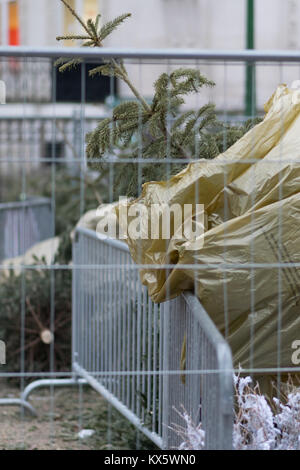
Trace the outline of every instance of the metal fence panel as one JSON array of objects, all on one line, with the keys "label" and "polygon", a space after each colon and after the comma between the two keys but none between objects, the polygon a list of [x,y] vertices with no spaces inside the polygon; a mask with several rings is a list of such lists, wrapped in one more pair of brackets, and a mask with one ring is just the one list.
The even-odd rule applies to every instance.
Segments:
[{"label": "metal fence panel", "polygon": [[[181,443],[181,436],[169,430],[175,425],[182,426],[182,419],[179,414],[187,413],[196,425],[201,421],[205,434],[205,449],[232,449],[233,401],[233,386],[232,363],[230,348],[218,331],[199,301],[193,294],[188,292],[164,304],[163,308],[165,348],[164,355],[164,371],[176,371],[179,367],[184,365],[184,369],[180,375],[168,373],[164,376],[164,390],[163,439],[167,448],[178,448]],[[182,364],[182,358],[183,344],[185,344],[185,364]]]},{"label": "metal fence panel", "polygon": [[[87,382],[160,447],[170,448],[179,446],[181,440],[171,428],[183,423],[178,413],[185,409],[195,422],[201,422],[206,433],[206,449],[227,449],[232,447],[233,402],[231,354],[227,344],[218,332],[198,300],[189,292],[162,305],[154,305],[139,280],[139,267],[133,264],[127,247],[118,241],[105,239],[93,232],[78,228],[75,236],[73,265],[30,266],[31,270],[50,270],[49,298],[50,328],[54,340],[49,347],[49,369],[34,373],[25,367],[24,357],[27,353],[25,339],[27,285],[25,281],[26,267],[22,266],[20,310],[20,371],[0,372],[0,380],[9,378],[20,379],[22,392],[20,400],[10,398],[0,400],[0,404],[18,404],[34,412],[27,400],[30,393],[40,387],[48,387],[51,406],[54,411],[54,386],[81,385]],[[97,158],[86,161],[84,134],[95,127],[95,119],[111,116],[114,105],[119,100],[112,79],[110,99],[104,109],[97,109],[88,120],[84,97],[74,113],[71,103],[68,116],[59,113],[54,96],[47,110],[35,106],[36,114],[29,116],[25,104],[33,98],[44,99],[34,88],[28,90],[16,80],[15,84],[23,106],[18,116],[2,114],[1,121],[0,163],[2,172],[16,168],[22,176],[22,190],[27,193],[26,171],[41,164],[51,164],[51,208],[55,207],[57,192],[55,175],[63,165],[70,165],[80,180],[80,201],[78,205],[78,217],[85,212],[85,175],[94,173],[87,165],[98,163]],[[108,49],[102,48],[101,57],[107,59],[123,59],[130,69],[145,100],[153,82],[152,77],[163,71],[169,73],[176,67],[196,67],[213,80],[215,69],[221,69],[223,79],[218,82],[215,89],[209,89],[187,102],[185,106],[193,111],[205,102],[216,102],[220,120],[225,123],[244,120],[243,109],[232,108],[230,90],[234,90],[247,65],[256,69],[259,104],[269,97],[262,97],[259,84],[263,80],[268,82],[271,94],[277,85],[297,76],[300,60],[298,51],[242,51],[144,50]],[[50,230],[50,201],[39,203],[34,201],[0,206],[0,259],[19,255],[35,242],[53,235]],[[55,340],[56,296],[55,273],[59,270],[73,270],[73,353],[72,370],[58,371],[54,368]],[[0,48],[0,57],[14,57],[15,61],[34,63],[33,72],[39,74],[35,59],[46,58],[45,64],[36,80],[40,83],[52,60],[59,56],[73,58],[81,57],[86,63],[99,61],[99,52],[85,48],[48,49]],[[246,374],[277,374],[279,385],[282,373],[299,372],[299,367],[283,368],[280,361],[281,342],[284,328],[282,313],[282,280],[285,269],[297,266],[292,256],[292,263],[278,263],[278,293],[269,301],[278,306],[276,331],[279,338],[272,354],[278,356],[277,367],[270,370],[247,369]],[[255,277],[256,269],[260,269],[254,245],[250,247],[251,262],[245,262],[242,269],[249,273],[249,291],[252,305],[246,313],[251,321],[255,319],[256,282]],[[141,175],[144,163],[166,164],[165,179],[170,176],[170,166],[175,162],[168,151],[165,160],[149,159],[146,163],[141,147],[137,158],[123,158],[122,163],[131,163],[138,168],[137,176],[140,192],[142,180]],[[234,293],[226,283],[227,272],[238,268],[226,263],[217,267],[220,271],[220,282],[224,288],[224,323],[231,316],[228,299],[234,299]],[[106,201],[113,202],[114,171],[119,155],[107,152]],[[254,349],[257,331],[249,325],[249,346]],[[195,280],[200,270],[215,267],[194,264]],[[177,161],[184,164],[194,161],[196,155],[189,154],[188,158]],[[229,188],[226,169],[224,164],[224,190]],[[279,198],[284,196],[281,178],[278,182]],[[78,413],[79,428],[83,421],[82,407]],[[55,413],[50,414],[51,426],[55,428]],[[32,383],[24,390],[27,380],[42,379]],[[255,189],[255,165],[253,165],[253,184]],[[12,74],[4,75],[2,66],[2,78],[6,80]],[[275,269],[267,257],[264,264],[270,263],[270,269]],[[225,128],[223,142],[225,147],[227,136]],[[207,160],[206,165],[214,165],[214,160]],[[250,167],[256,161],[252,159],[247,162]],[[224,260],[226,260],[226,245],[224,241]],[[225,197],[224,213],[228,210]],[[283,227],[279,224],[279,238]],[[108,431],[112,424],[107,420]],[[284,156],[283,147],[279,153]]]},{"label": "metal fence panel", "polygon": [[16,257],[25,253],[30,247],[39,242],[53,236],[53,231],[51,225],[51,200],[44,198],[37,198],[22,202],[4,203],[0,204],[0,227],[2,227],[0,234],[0,260]]},{"label": "metal fence panel", "polygon": [[[60,162],[68,168],[70,173],[76,171],[76,166],[73,162],[80,161],[81,147],[81,133],[82,125],[80,113],[77,109],[73,110],[66,107],[69,114],[61,115],[61,110],[58,117],[52,116],[47,109],[49,115],[37,115],[33,105],[28,104],[26,110],[26,120],[22,115],[22,113],[14,114],[14,110],[8,111],[4,114],[0,115],[0,153],[1,175],[11,177],[13,173],[17,171],[18,166],[22,165],[23,170],[29,173],[34,169],[37,170],[51,165],[55,161]],[[89,133],[97,124],[99,119],[106,117],[103,111],[96,116],[87,116],[85,119],[85,131]],[[0,195],[1,197],[4,189],[0,187]],[[55,133],[55,139],[52,137]]]},{"label": "metal fence panel", "polygon": [[[232,447],[233,383],[231,354],[229,348],[194,295],[188,293],[163,305],[154,305],[139,280],[138,267],[133,264],[127,246],[123,243],[85,229],[77,229],[73,251],[74,273],[73,296],[73,366],[76,373],[85,379],[135,425],[159,446],[167,449],[179,447],[180,438],[172,428],[176,424],[184,424],[177,412],[187,411],[198,423],[201,418],[206,434],[206,447],[213,449],[227,449]],[[186,338],[186,361],[187,377],[184,371],[180,372],[180,357],[185,334]]]},{"label": "metal fence panel", "polygon": [[162,322],[160,317],[159,306],[152,303],[148,297],[146,289],[142,287],[128,249],[124,243],[106,238],[89,230],[77,229],[73,252],[74,273],[73,286],[73,367],[76,373],[84,378],[135,425],[157,444],[161,446],[162,423],[159,418],[158,403],[162,402],[161,376],[142,375],[147,370],[158,372],[163,356],[163,350],[159,348]]}]

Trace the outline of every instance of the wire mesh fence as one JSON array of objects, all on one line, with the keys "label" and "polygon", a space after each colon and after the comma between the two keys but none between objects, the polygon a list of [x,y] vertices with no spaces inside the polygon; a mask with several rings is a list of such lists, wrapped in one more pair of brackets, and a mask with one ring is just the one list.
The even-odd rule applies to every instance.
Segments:
[{"label": "wire mesh fence", "polygon": [[[47,105],[43,106],[43,115],[39,116],[35,115],[31,105],[26,110],[26,119],[24,119],[22,108],[15,105],[18,110],[18,114],[8,108],[0,119],[1,138],[0,143],[0,157],[3,162],[1,166],[3,176],[8,177],[13,173],[18,174],[20,159],[26,155],[30,156],[30,168],[34,170],[51,166],[52,158],[52,146],[55,145],[55,157],[58,161],[62,157],[62,163],[70,172],[74,171],[73,164],[73,160],[80,159],[81,143],[80,132],[81,120],[80,113],[76,107],[66,106],[59,113],[59,118],[44,114],[48,112]],[[87,132],[92,130],[99,121],[91,116],[86,118],[85,122]],[[2,199],[8,197],[2,187],[1,191]],[[53,126],[55,126],[55,144],[53,141]],[[63,115],[66,110],[71,114]]]},{"label": "wire mesh fence", "polygon": [[[26,441],[27,409],[33,413],[39,408],[39,399],[47,402],[48,430],[52,449],[62,446],[61,429],[55,418],[61,390],[71,385],[73,421],[66,441],[77,447],[79,430],[92,427],[100,437],[100,442],[83,445],[118,449],[118,442],[114,442],[116,416],[111,405],[136,427],[135,448],[154,445],[164,448],[179,447],[183,437],[177,429],[185,424],[178,412],[184,409],[196,423],[201,422],[206,436],[206,449],[232,448],[233,410],[233,375],[242,365],[244,373],[258,378],[262,387],[274,377],[278,387],[289,373],[296,377],[300,371],[292,347],[299,338],[297,299],[299,261],[295,237],[286,241],[285,235],[297,226],[297,200],[288,200],[297,194],[297,173],[299,162],[285,133],[293,119],[280,105],[276,111],[280,119],[271,121],[263,141],[252,120],[263,113],[262,103],[270,97],[261,95],[259,84],[268,81],[271,95],[279,83],[292,82],[299,72],[300,56],[291,53],[152,51],[101,50],[101,54],[87,49],[12,51],[0,48],[3,63],[11,56],[15,62],[37,62],[38,57],[50,67],[52,98],[46,123],[43,105],[33,118],[26,115],[32,91],[23,86],[20,107],[23,113],[18,123],[18,145],[11,139],[3,144],[5,131],[14,119],[6,109],[0,124],[2,129],[0,165],[2,179],[1,196],[6,202],[12,188],[15,195],[45,195],[45,176],[50,190],[50,207],[39,222],[3,218],[0,206],[1,234],[13,251],[0,251],[0,259],[17,256],[39,240],[26,234],[25,226],[34,235],[41,226],[40,240],[49,236],[59,237],[58,244],[53,242],[36,258],[28,262],[12,260],[9,271],[19,270],[13,281],[4,275],[8,265],[1,264],[0,340],[6,342],[6,365],[1,365],[0,378],[3,384],[0,405],[20,405],[18,444]],[[213,174],[218,166],[214,157],[226,151],[219,159],[218,177],[207,184],[195,178],[191,184],[195,204],[205,201],[215,185],[223,197],[203,204],[206,214],[204,239],[210,248],[201,259],[201,249],[190,250],[190,257],[179,263],[187,241],[184,237],[174,251],[170,235],[156,251],[156,262],[149,259],[156,242],[128,244],[96,234],[99,218],[96,211],[85,214],[102,203],[113,203],[123,196],[134,198],[145,194],[145,182],[165,181],[166,194],[172,194],[176,173],[186,174],[192,167],[200,174],[203,166]],[[81,103],[76,105],[76,121],[61,119],[56,98],[56,73],[51,61],[59,55],[70,58],[82,57],[83,64],[111,61],[127,67],[128,76],[133,77],[134,89],[110,79],[110,95],[105,104],[99,105],[98,144],[93,147],[84,140],[97,124],[86,113],[84,64],[81,79]],[[185,68],[201,72],[218,83],[176,102],[170,83],[178,78]],[[256,70],[257,110],[253,104],[251,123],[244,126],[243,95],[233,92],[235,82],[243,80],[246,63]],[[158,110],[166,128],[144,128],[146,113],[156,113],[154,82],[160,75],[165,81],[165,102]],[[114,122],[122,128],[122,109],[115,106],[136,106],[137,116],[124,124],[121,142],[116,140]],[[206,129],[200,111],[208,112],[207,103],[216,103],[218,124]],[[271,223],[275,228],[271,236],[264,220],[264,203],[259,198],[258,191],[264,191],[265,199],[272,208]],[[237,151],[227,150],[246,135],[249,152],[242,160]],[[86,407],[101,407],[101,418],[88,421]],[[285,183],[286,166],[288,158],[296,178]],[[263,178],[271,171],[275,189],[264,187]],[[263,250],[252,236],[258,231],[265,241]],[[18,248],[8,232],[17,234],[16,222],[20,227]],[[235,224],[242,226],[243,244],[234,233]],[[276,145],[271,146],[272,126],[279,134]],[[161,290],[155,299],[154,279],[160,279]],[[72,177],[65,194],[60,192],[67,183],[67,174]],[[194,126],[191,140],[183,133]],[[70,102],[67,108],[71,117],[75,107]],[[129,426],[122,424],[123,434],[129,434]],[[21,69],[24,84],[28,67]],[[74,221],[80,220],[79,228],[74,231]],[[103,397],[109,403],[103,412]],[[88,384],[98,395],[90,395]],[[142,443],[142,433],[150,440]],[[247,180],[241,179],[247,167]],[[222,211],[214,210],[220,202]],[[74,240],[71,258],[71,235]],[[105,144],[105,152],[98,151]]]},{"label": "wire mesh fence", "polygon": [[[233,402],[232,398],[231,353],[225,342],[195,297],[190,294],[160,306],[153,304],[139,280],[127,247],[124,243],[107,238],[88,230],[77,229],[73,255],[74,268],[86,265],[85,269],[75,269],[73,292],[73,345],[74,371],[84,378],[134,424],[161,448],[177,448],[180,444],[180,439],[171,428],[177,423],[181,424],[179,413],[183,408],[191,415],[199,418],[201,405],[201,419],[207,431],[207,448],[231,448]],[[177,375],[184,335],[187,337],[187,377]],[[212,374],[200,376],[198,370],[210,370]],[[167,373],[176,371],[174,376]]]},{"label": "wire mesh fence", "polygon": [[6,203],[0,204],[0,221],[2,229],[0,243],[0,260],[16,257],[25,253],[27,249],[39,242],[53,236],[53,232],[51,229],[51,224],[46,224],[45,221],[50,220],[51,206],[51,200],[44,198],[36,199],[26,201]]}]

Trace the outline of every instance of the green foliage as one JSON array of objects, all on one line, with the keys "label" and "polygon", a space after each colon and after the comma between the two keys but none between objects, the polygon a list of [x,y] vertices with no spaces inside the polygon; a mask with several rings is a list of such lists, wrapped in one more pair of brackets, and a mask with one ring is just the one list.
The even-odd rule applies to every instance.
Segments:
[{"label": "green foliage", "polygon": [[[56,235],[60,236],[64,233],[70,233],[80,218],[82,208],[83,212],[94,209],[102,202],[109,202],[105,197],[108,192],[108,181],[106,172],[92,174],[88,172],[80,176],[79,171],[77,175],[72,175],[69,170],[58,164],[53,177],[53,175],[50,168],[46,167],[33,170],[26,175],[26,197],[42,196],[52,199],[54,186],[55,214]],[[20,199],[21,188],[22,184],[21,180],[23,176],[14,174],[10,177],[0,178],[1,202],[7,202],[16,201]]]},{"label": "green foliage", "polygon": [[[107,187],[108,183],[106,179],[106,173],[92,175],[88,174],[78,175],[71,175],[67,169],[60,168],[56,172],[54,179],[55,183],[55,196],[56,234],[60,235],[66,232],[69,234],[78,221],[83,212],[97,208],[99,204],[107,201],[101,197],[107,193]],[[53,185],[49,170],[45,170],[38,178],[31,177],[28,182],[28,186],[31,192],[36,194],[51,198]]]},{"label": "green foliage", "polygon": [[115,450],[158,450],[157,446],[142,433],[140,432],[122,415],[113,407],[107,405],[105,401],[101,399],[97,401],[98,404],[96,409],[87,418],[86,426],[96,431],[95,435],[90,440],[92,448],[96,450],[107,450],[107,443],[108,422],[109,424],[110,441],[109,450]]},{"label": "green foliage", "polygon": [[55,62],[55,66],[58,66],[60,71],[61,72],[65,72],[65,71],[74,69],[83,62],[82,61],[81,59],[76,59],[60,58]]},{"label": "green foliage", "polygon": [[76,18],[80,23],[83,27],[86,32],[85,35],[72,34],[68,34],[63,36],[58,36],[57,39],[58,41],[65,40],[80,40],[84,41],[82,47],[102,47],[102,41],[105,39],[115,30],[128,18],[132,15],[128,13],[123,14],[116,18],[112,21],[110,21],[101,27],[99,26],[100,22],[101,15],[99,13],[95,20],[89,18],[86,23],[85,23],[67,3],[65,0],[61,0]]},{"label": "green foliage", "polygon": [[[33,269],[18,275],[11,270],[9,277],[0,280],[0,290],[1,332],[1,337],[5,338],[7,349],[7,363],[3,371],[22,371],[21,357],[21,350],[24,354],[24,366],[26,372],[51,371],[51,346],[43,342],[41,335],[42,330],[51,329],[52,312],[54,312],[54,369],[58,371],[65,371],[70,370],[71,362],[71,296],[72,278],[70,270],[56,270],[51,273],[48,269],[43,270]],[[42,265],[46,261],[36,259],[37,264]],[[51,301],[52,297],[51,292],[55,292],[53,306]],[[22,321],[24,317],[24,337],[22,333]]]},{"label": "green foliage", "polygon": [[113,147],[125,147],[135,139],[135,150],[131,153],[132,157],[137,157],[140,153],[145,159],[150,158],[163,159],[167,157],[176,158],[184,158],[191,157],[190,146],[201,132],[214,124],[216,120],[214,105],[203,106],[198,112],[190,111],[182,114],[178,117],[180,105],[184,104],[184,96],[199,92],[203,86],[214,86],[213,82],[207,80],[197,69],[179,69],[169,74],[163,73],[155,83],[155,93],[151,106],[146,108],[140,103],[136,101],[123,102],[113,110],[112,117],[102,120],[94,131],[87,135],[87,156],[91,159],[101,159],[106,152],[113,151]]},{"label": "green foliage", "polygon": [[250,119],[245,122],[245,123],[238,125],[225,124],[219,121],[217,121],[213,129],[213,132],[210,132],[203,134],[201,140],[195,145],[198,145],[198,149],[199,150],[195,149],[195,154],[198,154],[200,158],[212,159],[219,155],[220,153],[224,152],[245,135],[250,129],[259,123],[263,119],[260,118]]},{"label": "green foliage", "polygon": [[[118,26],[122,24],[125,20],[131,16],[130,12],[129,13],[123,14],[111,21],[106,24],[100,29],[98,37],[101,42],[109,36],[112,32],[118,28]],[[97,37],[97,33],[96,31],[96,35]]]},{"label": "green foliage", "polygon": [[[21,320],[24,312],[25,333],[24,338],[24,364],[26,372],[49,371],[50,367],[51,346],[43,343],[40,335],[42,328],[49,329],[53,311],[55,328],[54,349],[54,369],[60,371],[66,371],[70,369],[71,353],[71,304],[72,274],[70,269],[60,269],[52,271],[37,268],[24,271],[23,275],[15,274],[12,269],[8,278],[0,277],[0,310],[1,314],[0,337],[5,339],[7,346],[7,360],[6,371],[21,371]],[[50,168],[43,168],[29,173],[26,177],[27,196],[37,196],[52,197],[52,188],[55,187],[56,223],[56,234],[60,236],[60,242],[54,263],[66,266],[71,262],[72,254],[70,232],[78,221],[80,216],[80,198],[83,197],[84,210],[95,209],[101,201],[100,190],[103,194],[107,194],[105,173],[101,175],[96,174],[94,179],[90,175],[76,176],[71,176],[67,169],[58,165],[54,177]],[[21,183],[14,174],[14,177],[0,181],[2,200],[9,201],[19,200]],[[36,258],[36,265],[45,265],[45,260]]]}]

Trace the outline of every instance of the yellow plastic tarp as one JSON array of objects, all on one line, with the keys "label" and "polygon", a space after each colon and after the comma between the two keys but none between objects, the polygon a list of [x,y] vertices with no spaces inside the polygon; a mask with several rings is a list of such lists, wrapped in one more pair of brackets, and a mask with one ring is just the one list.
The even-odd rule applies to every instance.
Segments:
[{"label": "yellow plastic tarp", "polygon": [[[142,283],[147,286],[151,298],[157,303],[178,296],[183,290],[194,289],[202,304],[221,332],[227,337],[233,353],[235,366],[262,368],[293,367],[293,343],[300,338],[300,121],[300,105],[293,90],[281,84],[265,107],[266,115],[263,121],[252,129],[227,151],[211,161],[201,160],[188,165],[186,169],[166,182],[150,182],[145,184],[140,198],[128,204],[129,209],[141,204],[147,208],[140,220],[141,232],[145,231],[145,236],[138,239],[128,236],[127,242],[132,256],[136,264],[149,265],[140,271]],[[204,204],[205,216],[205,229],[202,242],[199,246],[199,239],[185,237],[177,240],[172,233],[169,239],[147,240],[148,225],[152,204],[196,204]],[[165,264],[175,266],[168,270],[164,269]],[[250,362],[251,341],[253,363]],[[152,265],[158,266],[162,269],[151,269]]]}]

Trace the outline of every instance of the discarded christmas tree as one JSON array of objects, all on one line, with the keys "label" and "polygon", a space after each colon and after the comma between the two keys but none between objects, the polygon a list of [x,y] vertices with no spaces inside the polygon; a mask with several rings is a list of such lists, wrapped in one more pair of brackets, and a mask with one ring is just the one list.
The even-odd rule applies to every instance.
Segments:
[{"label": "discarded christmas tree", "polygon": [[[95,130],[87,135],[87,157],[92,168],[103,170],[108,168],[107,156],[116,158],[113,165],[114,181],[113,194],[114,200],[120,195],[138,196],[143,182],[162,180],[179,171],[185,166],[184,160],[204,158],[213,158],[228,148],[255,124],[251,121],[240,127],[226,125],[218,121],[214,105],[209,103],[197,110],[180,111],[187,95],[199,93],[203,87],[213,87],[214,83],[202,75],[200,71],[194,68],[180,68],[169,73],[163,73],[154,84],[154,94],[151,104],[147,102],[132,82],[123,61],[114,59],[108,60],[103,59],[103,63],[89,72],[91,76],[103,75],[117,78],[127,84],[136,99],[123,102],[114,108],[111,117],[101,120]],[[61,0],[84,29],[82,35],[73,35],[59,36],[56,40],[83,40],[82,47],[103,48],[103,41],[131,15],[126,13],[100,27],[101,14],[85,23],[65,0]],[[61,72],[77,66],[83,61],[79,58],[74,60],[61,59],[57,62]],[[141,165],[140,159],[146,160]],[[128,159],[134,160],[128,164]],[[133,161],[139,159],[138,163]],[[126,160],[122,163],[125,156]]]}]

